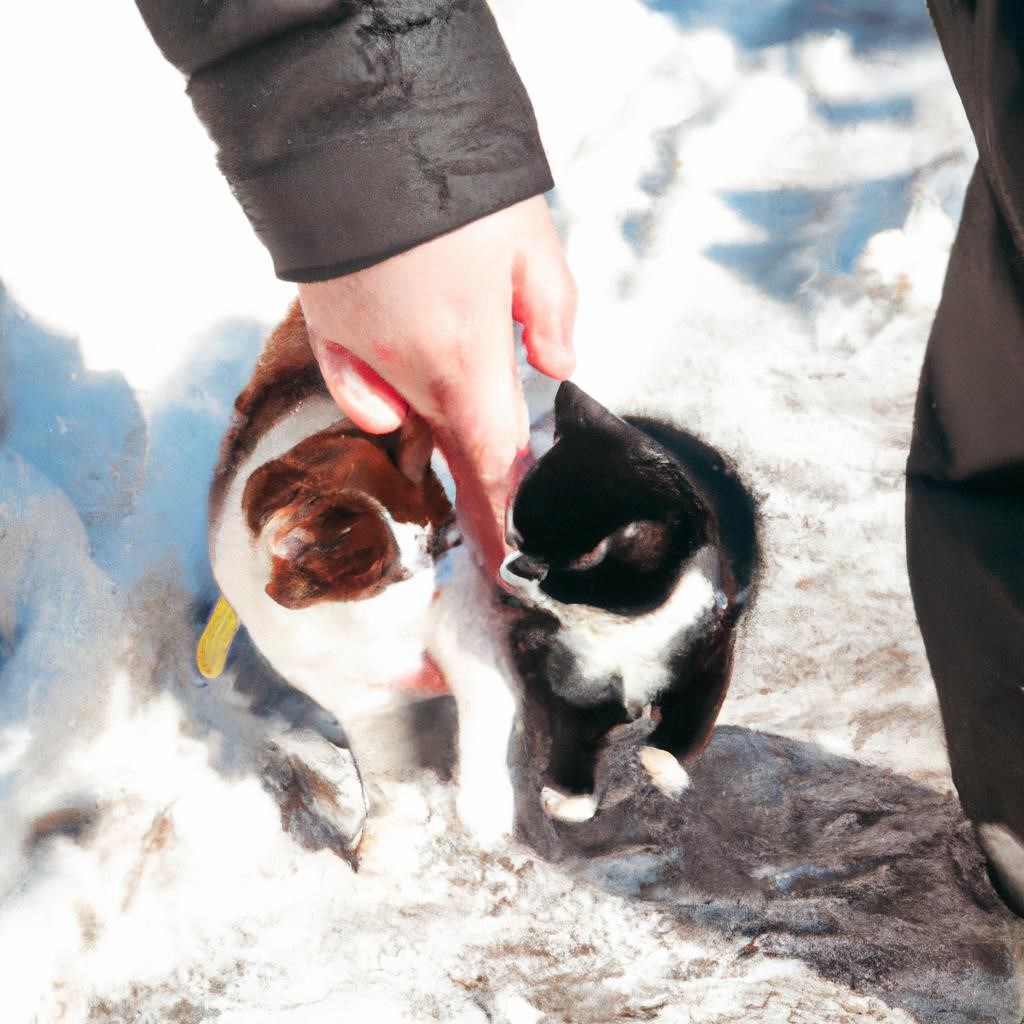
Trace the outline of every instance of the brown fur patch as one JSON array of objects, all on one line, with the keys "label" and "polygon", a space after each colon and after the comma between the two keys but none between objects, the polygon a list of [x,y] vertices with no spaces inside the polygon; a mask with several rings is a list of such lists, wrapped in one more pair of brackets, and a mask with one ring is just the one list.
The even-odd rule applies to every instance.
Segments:
[{"label": "brown fur patch", "polygon": [[266,593],[285,607],[300,608],[322,600],[350,600],[367,598],[403,576],[397,546],[381,509],[385,509],[394,521],[441,527],[451,509],[436,478],[427,466],[423,480],[415,483],[398,468],[403,448],[397,434],[384,439],[353,436],[345,426],[335,426],[304,440],[280,457],[258,468],[248,479],[242,498],[242,510],[252,534],[263,534],[272,554],[272,577]]},{"label": "brown fur patch", "polygon": [[396,463],[398,448],[395,435],[379,438],[351,434],[351,428],[339,424],[328,428],[302,441],[280,457],[256,469],[247,482],[242,499],[242,507],[250,530],[256,534],[275,512],[295,503],[354,491],[373,497],[398,522],[441,525],[451,511],[446,498],[432,472],[416,483],[403,474]]},{"label": "brown fur patch", "polygon": [[292,609],[303,608],[322,600],[352,600],[370,598],[390,583],[405,578],[395,539],[378,506],[364,495],[350,491],[328,498],[317,498],[290,506],[273,517],[272,524],[282,523],[271,540],[274,550],[270,581],[266,588],[267,594],[278,603]]},{"label": "brown fur patch", "polygon": [[209,513],[212,520],[218,515],[230,482],[238,468],[252,452],[263,435],[302,400],[313,395],[328,393],[309,343],[308,333],[300,305],[297,300],[291,307],[285,319],[272,333],[258,359],[251,379],[235,401],[235,411],[231,425],[222,441],[219,461],[215,470],[209,496]]},{"label": "brown fur patch", "polygon": [[[312,395],[328,396],[328,392],[310,346],[308,333],[300,305],[296,300],[283,321],[270,336],[257,362],[252,378],[236,399],[233,422],[222,441],[219,461],[215,470],[209,498],[210,519],[216,518],[228,486],[237,469],[255,449],[260,440],[275,423],[294,409],[298,403]],[[387,435],[374,436],[365,434],[349,423],[340,423],[326,431],[336,438],[343,436],[360,437],[387,452],[405,477],[422,488],[429,519],[436,527],[450,515],[451,508],[439,483],[428,466],[434,443],[430,429],[423,419],[411,413],[399,430]],[[388,507],[398,521],[427,522],[420,518],[405,519]],[[315,442],[301,451],[315,455],[317,446]]]},{"label": "brown fur patch", "polygon": [[[254,536],[265,530],[272,554],[272,577],[266,592],[286,608],[302,608],[321,600],[350,600],[368,597],[403,576],[397,546],[380,508],[398,522],[417,523],[437,530],[451,517],[451,506],[429,464],[434,442],[427,423],[411,413],[398,431],[382,436],[367,435],[344,420],[300,442],[280,457],[260,467],[246,480],[241,509]],[[313,355],[301,309],[297,301],[268,341],[258,361],[252,379],[236,400],[234,422],[225,436],[210,492],[209,509],[211,520],[218,518],[230,481],[269,429],[306,397],[328,393]]]}]

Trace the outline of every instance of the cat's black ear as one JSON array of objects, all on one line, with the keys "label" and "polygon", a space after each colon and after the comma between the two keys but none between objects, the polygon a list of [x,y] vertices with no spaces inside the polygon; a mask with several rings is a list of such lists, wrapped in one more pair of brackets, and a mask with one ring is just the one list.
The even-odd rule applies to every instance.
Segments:
[{"label": "cat's black ear", "polygon": [[556,394],[554,406],[555,416],[555,437],[560,437],[577,429],[601,429],[619,431],[626,426],[624,422],[570,381],[563,381]]}]

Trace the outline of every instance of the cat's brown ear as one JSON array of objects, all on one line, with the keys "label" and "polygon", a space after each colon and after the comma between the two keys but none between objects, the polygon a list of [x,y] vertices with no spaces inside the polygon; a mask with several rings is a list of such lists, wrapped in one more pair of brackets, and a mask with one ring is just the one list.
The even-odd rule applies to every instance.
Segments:
[{"label": "cat's brown ear", "polygon": [[396,456],[396,463],[405,477],[415,484],[420,485],[429,469],[434,446],[432,431],[424,419],[410,410],[407,415],[398,433],[398,444]]},{"label": "cat's brown ear", "polygon": [[[404,478],[415,486],[416,490],[412,503],[405,502],[401,512],[413,522],[428,522],[437,530],[453,516],[452,507],[431,465],[434,446],[432,431],[424,419],[410,410],[400,429],[385,437],[377,437],[374,442],[382,447]],[[405,521],[398,507],[385,500],[391,512],[401,521]]]},{"label": "cat's brown ear", "polygon": [[304,608],[320,601],[341,601],[360,600],[373,596],[390,583],[403,577],[397,543],[381,509],[373,500],[358,492],[345,492],[339,496],[300,502],[296,507],[282,509],[267,524],[272,534],[266,538],[271,551],[271,578],[265,590],[274,601],[290,609]]},{"label": "cat's brown ear", "polygon": [[555,423],[555,437],[560,437],[574,429],[582,428],[611,430],[617,432],[628,429],[625,423],[572,382],[564,381],[559,387],[554,401]]},{"label": "cat's brown ear", "polygon": [[280,458],[267,463],[255,470],[248,480],[242,495],[241,506],[248,527],[254,535],[258,535],[269,519],[279,510],[293,503],[303,489],[306,475],[301,469]]}]

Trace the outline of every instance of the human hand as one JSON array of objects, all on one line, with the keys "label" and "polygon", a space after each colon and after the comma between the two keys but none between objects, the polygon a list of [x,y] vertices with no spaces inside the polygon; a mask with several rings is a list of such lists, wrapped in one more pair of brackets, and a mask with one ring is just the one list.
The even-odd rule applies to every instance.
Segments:
[{"label": "human hand", "polygon": [[347,416],[361,429],[378,434],[398,428],[409,405],[427,420],[455,478],[459,515],[487,570],[494,574],[505,553],[505,517],[515,460],[528,446],[528,420],[514,356],[512,319],[521,323],[529,364],[554,379],[567,379],[573,368],[572,329],[576,304],[575,286],[543,196],[536,196],[490,215],[359,272],[329,281],[298,285],[312,346],[330,393]]}]

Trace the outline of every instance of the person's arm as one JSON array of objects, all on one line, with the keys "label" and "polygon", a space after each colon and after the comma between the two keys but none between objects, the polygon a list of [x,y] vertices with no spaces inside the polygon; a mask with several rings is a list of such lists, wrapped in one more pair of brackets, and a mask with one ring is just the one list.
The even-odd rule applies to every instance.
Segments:
[{"label": "person's arm", "polygon": [[271,253],[278,277],[295,282],[321,281],[355,271],[553,187],[531,106],[484,0],[136,0],[141,13],[163,54],[188,77],[188,92],[197,113],[218,146],[218,162],[256,232]]},{"label": "person's arm", "polygon": [[218,147],[218,162],[283,279],[297,281],[317,357],[333,398],[358,426],[375,433],[397,428],[408,402],[429,421],[457,481],[459,512],[487,567],[493,572],[504,552],[504,518],[515,458],[527,442],[526,411],[513,357],[511,319],[520,321],[532,365],[559,379],[571,373],[575,287],[541,193],[552,185],[530,104],[484,0],[136,0],[164,55],[189,77],[188,94]]}]

